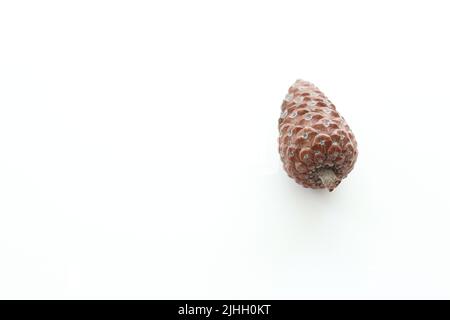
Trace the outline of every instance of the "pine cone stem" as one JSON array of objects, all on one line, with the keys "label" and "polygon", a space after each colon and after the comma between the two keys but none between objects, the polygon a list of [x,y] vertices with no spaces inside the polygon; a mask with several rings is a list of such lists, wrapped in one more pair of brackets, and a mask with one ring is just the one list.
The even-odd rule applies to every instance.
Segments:
[{"label": "pine cone stem", "polygon": [[323,184],[325,188],[327,188],[330,192],[334,190],[334,189],[337,185],[338,181],[338,179],[336,175],[333,170],[329,169],[322,169],[318,171],[318,175]]}]

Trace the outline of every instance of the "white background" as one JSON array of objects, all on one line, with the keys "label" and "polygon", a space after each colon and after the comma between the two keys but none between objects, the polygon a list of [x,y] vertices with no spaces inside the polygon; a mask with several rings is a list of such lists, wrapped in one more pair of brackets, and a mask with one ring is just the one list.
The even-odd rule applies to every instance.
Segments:
[{"label": "white background", "polygon": [[[450,298],[449,110],[450,30],[449,7],[443,1],[274,1],[2,1],[0,5],[0,298],[180,298],[288,298]],[[355,133],[361,152],[354,170],[333,193],[303,189],[284,174],[277,150],[277,122],[283,97],[297,77],[312,81],[334,102]]]}]

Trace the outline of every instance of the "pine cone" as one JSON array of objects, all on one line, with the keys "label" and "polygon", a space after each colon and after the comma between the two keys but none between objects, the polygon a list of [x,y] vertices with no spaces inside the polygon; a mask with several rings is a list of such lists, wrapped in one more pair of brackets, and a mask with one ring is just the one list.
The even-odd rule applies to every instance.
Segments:
[{"label": "pine cone", "polygon": [[316,87],[307,81],[297,80],[290,88],[282,104],[282,112],[279,122],[279,151],[284,168],[289,176],[297,182],[308,188],[326,188],[332,192],[353,168],[358,155],[355,137],[343,117],[340,116],[335,107],[325,95]]}]

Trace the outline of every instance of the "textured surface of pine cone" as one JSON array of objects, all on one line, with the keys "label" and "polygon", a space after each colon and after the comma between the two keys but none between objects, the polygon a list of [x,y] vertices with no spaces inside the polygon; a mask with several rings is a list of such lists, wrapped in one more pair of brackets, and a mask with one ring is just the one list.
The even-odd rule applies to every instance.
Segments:
[{"label": "textured surface of pine cone", "polygon": [[337,111],[333,103],[315,86],[309,82],[298,79],[290,88],[282,104],[282,111],[279,121],[279,151],[284,168],[289,176],[298,183],[308,188],[326,188],[332,191],[348,174],[352,170],[358,155],[356,140],[351,130],[344,119]]}]

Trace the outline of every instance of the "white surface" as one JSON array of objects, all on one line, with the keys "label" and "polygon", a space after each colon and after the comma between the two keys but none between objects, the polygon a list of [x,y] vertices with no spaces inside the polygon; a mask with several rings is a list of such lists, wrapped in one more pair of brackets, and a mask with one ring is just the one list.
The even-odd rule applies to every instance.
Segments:
[{"label": "white surface", "polygon": [[[446,1],[225,1],[2,1],[0,14],[0,298],[450,298],[450,223],[448,150],[449,126],[450,23]],[[277,151],[277,124],[282,98],[296,77],[312,81],[328,95],[351,126],[358,140],[360,156],[353,172],[333,193],[302,189],[284,174]]]}]

